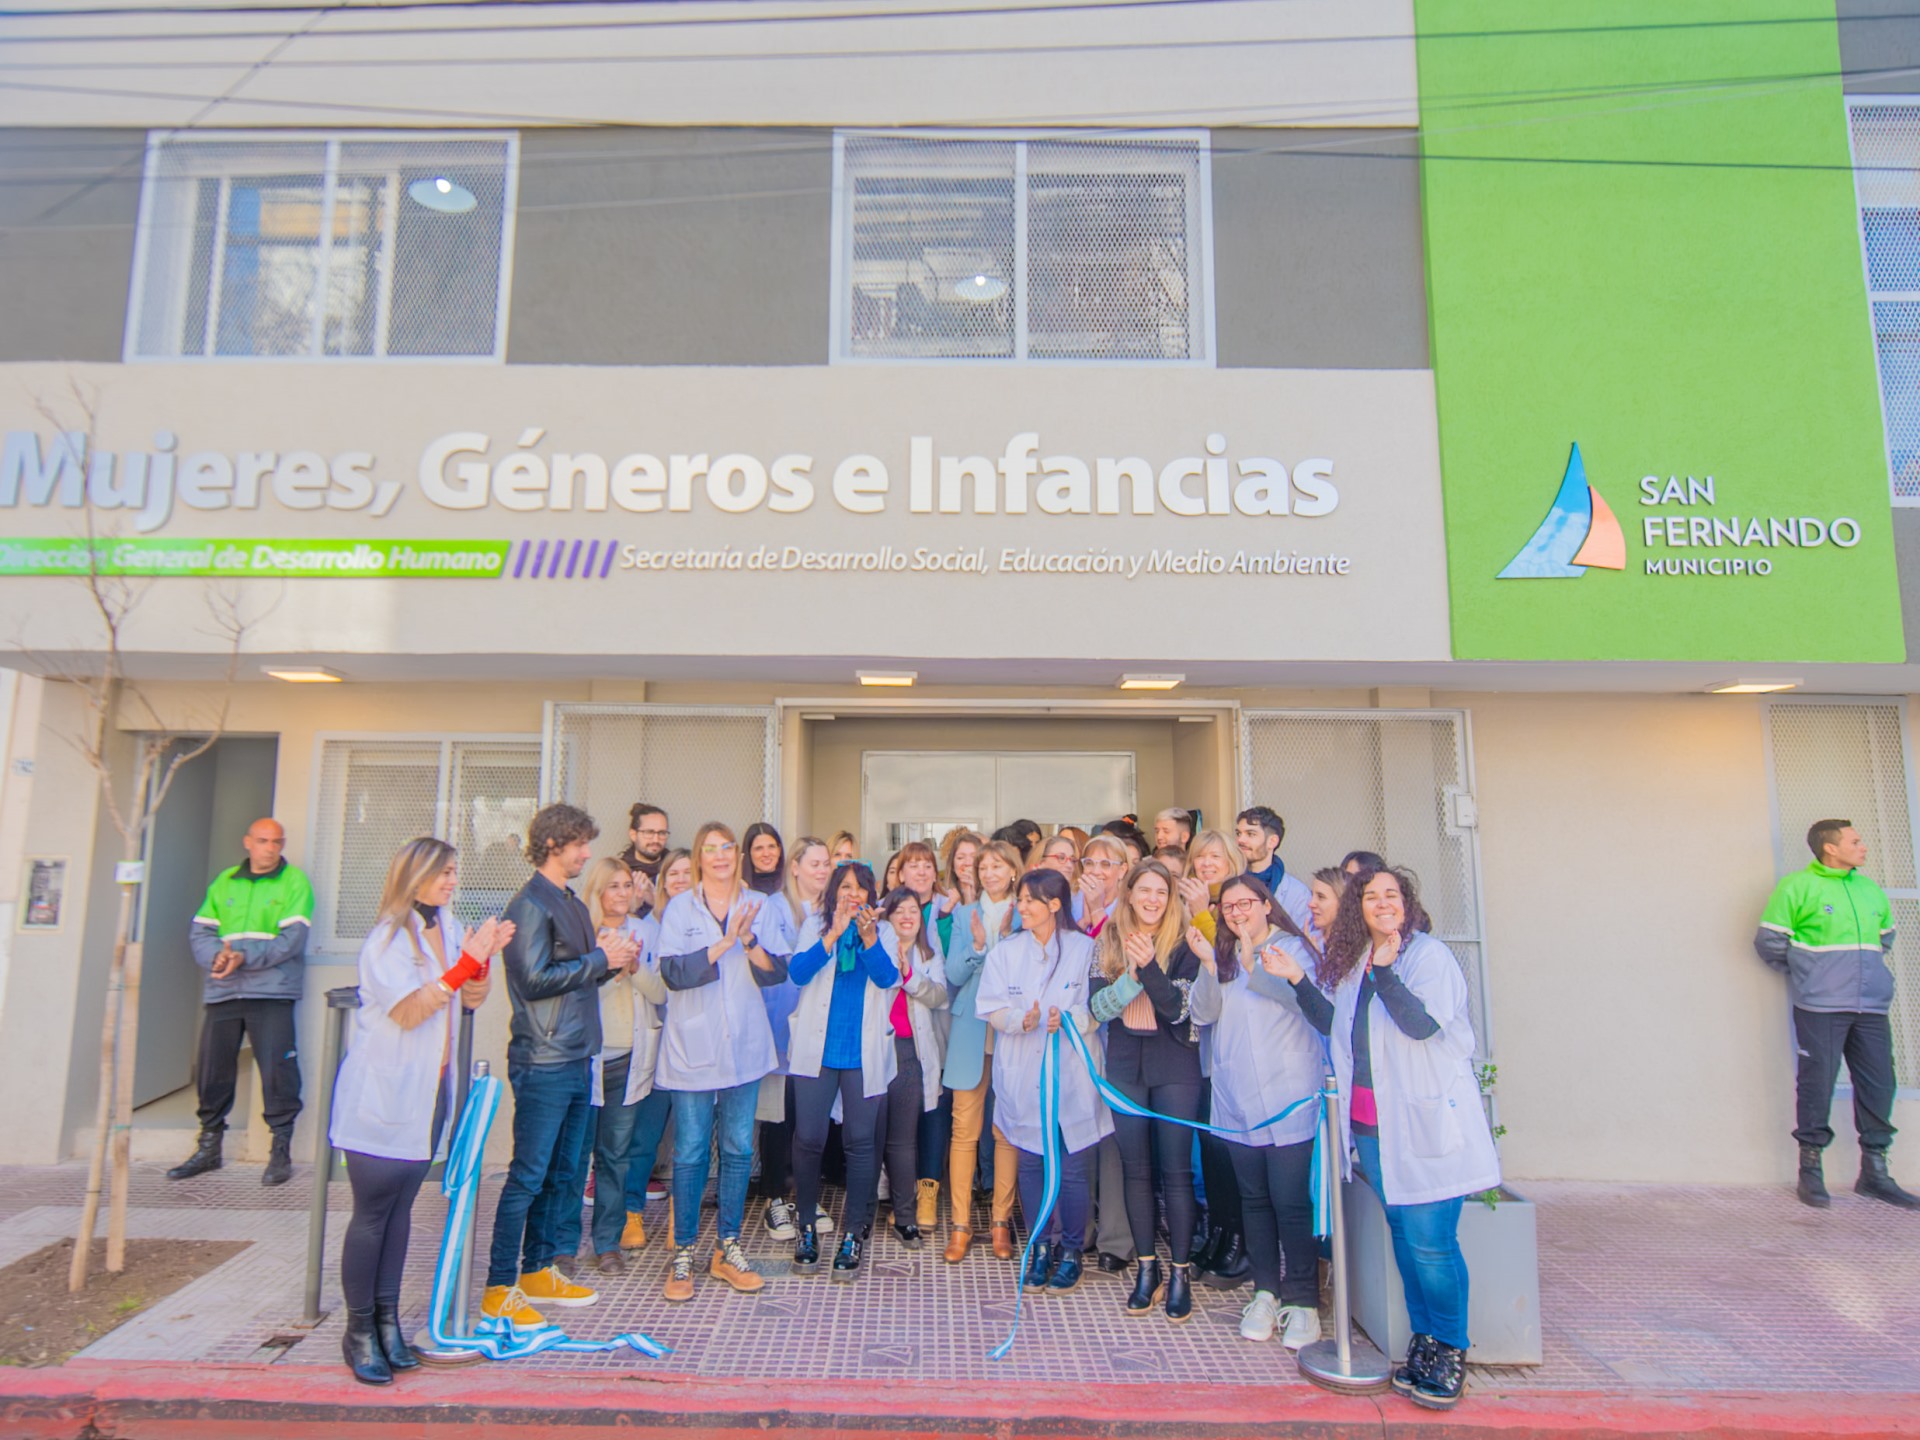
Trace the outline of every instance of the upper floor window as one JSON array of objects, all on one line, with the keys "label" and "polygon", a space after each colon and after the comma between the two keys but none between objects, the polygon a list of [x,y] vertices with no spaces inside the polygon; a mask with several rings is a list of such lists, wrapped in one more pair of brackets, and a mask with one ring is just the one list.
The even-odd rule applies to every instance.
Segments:
[{"label": "upper floor window", "polygon": [[1849,101],[1856,185],[1870,304],[1875,338],[1893,503],[1920,505],[1920,98],[1875,98]]},{"label": "upper floor window", "polygon": [[1178,133],[1129,138],[958,138],[900,133],[849,132],[836,137],[833,360],[931,359],[1211,362],[1213,358],[1209,154],[1206,134]]},{"label": "upper floor window", "polygon": [[510,264],[518,140],[514,136],[318,135],[194,132],[155,135],[148,148],[126,346],[127,358],[501,358],[505,341],[505,290]]}]

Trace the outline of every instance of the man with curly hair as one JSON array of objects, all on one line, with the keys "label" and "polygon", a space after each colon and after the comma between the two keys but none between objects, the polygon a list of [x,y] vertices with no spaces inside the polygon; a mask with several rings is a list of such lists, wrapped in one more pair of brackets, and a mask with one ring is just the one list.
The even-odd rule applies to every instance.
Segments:
[{"label": "man with curly hair", "polygon": [[502,953],[511,1005],[508,1076],[515,1098],[512,1160],[496,1212],[482,1313],[522,1331],[544,1328],[546,1321],[537,1306],[570,1307],[593,1304],[596,1291],[573,1283],[556,1262],[555,1235],[591,1116],[591,1061],[603,1047],[597,986],[634,966],[638,951],[635,941],[617,930],[595,932],[587,907],[569,887],[590,859],[598,828],[590,815],[572,805],[554,804],[539,811],[531,822],[525,854],[537,870],[504,911],[516,932]]}]

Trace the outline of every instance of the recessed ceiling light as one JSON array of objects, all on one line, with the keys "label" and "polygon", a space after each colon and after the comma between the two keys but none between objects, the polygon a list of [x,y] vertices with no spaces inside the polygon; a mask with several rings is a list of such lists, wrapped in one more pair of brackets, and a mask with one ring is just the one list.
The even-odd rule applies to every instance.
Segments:
[{"label": "recessed ceiling light", "polygon": [[866,686],[901,687],[911,687],[917,679],[917,671],[887,672],[859,671],[858,676],[859,683]]},{"label": "recessed ceiling light", "polygon": [[323,667],[290,667],[262,666],[264,672],[273,678],[292,683],[342,683],[344,676]]},{"label": "recessed ceiling light", "polygon": [[1124,690],[1170,690],[1179,686],[1185,679],[1183,674],[1130,674],[1121,676],[1117,687]]},{"label": "recessed ceiling light", "polygon": [[1797,689],[1800,683],[1797,679],[1742,679],[1711,684],[1706,688],[1710,694],[1760,694],[1775,693]]},{"label": "recessed ceiling light", "polygon": [[984,303],[998,299],[1007,292],[1008,286],[1003,279],[983,273],[977,273],[954,282],[952,292],[962,300]]},{"label": "recessed ceiling light", "polygon": [[414,202],[426,208],[440,213],[459,214],[473,210],[478,202],[470,190],[442,176],[417,180],[410,184],[407,193]]}]

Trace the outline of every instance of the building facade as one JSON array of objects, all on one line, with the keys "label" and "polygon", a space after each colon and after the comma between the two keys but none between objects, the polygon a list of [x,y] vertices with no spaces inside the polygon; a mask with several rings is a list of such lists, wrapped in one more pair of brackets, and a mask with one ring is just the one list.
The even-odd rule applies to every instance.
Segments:
[{"label": "building facade", "polygon": [[[0,88],[0,604],[14,652],[0,802],[0,1033],[23,1097],[0,1160],[60,1159],[90,1127],[120,841],[70,738],[85,718],[70,675],[99,662],[103,632],[82,580],[91,563],[128,587],[120,734],[224,732],[181,778],[147,849],[139,1094],[156,1150],[177,1147],[199,1003],[185,920],[257,811],[279,816],[319,896],[301,1035],[316,1057],[326,989],[347,983],[390,854],[425,830],[462,847],[462,906],[486,914],[521,882],[515,838],[544,799],[587,804],[616,850],[633,800],[664,804],[682,842],[704,818],[773,819],[787,836],[851,829],[871,855],[954,824],[1078,823],[1180,803],[1218,824],[1256,800],[1288,817],[1287,864],[1308,871],[1362,847],[1410,864],[1471,982],[1514,1177],[1762,1182],[1790,1173],[1791,1047],[1784,990],[1749,945],[1762,901],[1820,815],[1854,819],[1901,921],[1895,1027],[1903,1085],[1920,1088],[1920,888],[1908,632],[1920,615],[1920,99],[1907,67],[1920,27],[1887,0],[1575,4],[1541,17],[1515,0],[1320,0],[820,7],[772,3],[61,14],[0,20],[9,84]],[[505,1043],[499,1004],[482,1015],[481,1054]]]}]

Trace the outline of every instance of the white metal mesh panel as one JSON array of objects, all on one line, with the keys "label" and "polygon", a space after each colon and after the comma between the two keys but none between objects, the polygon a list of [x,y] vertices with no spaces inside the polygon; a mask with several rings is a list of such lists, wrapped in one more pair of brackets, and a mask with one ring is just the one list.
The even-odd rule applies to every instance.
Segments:
[{"label": "white metal mesh panel", "polygon": [[1199,144],[1036,143],[1028,147],[1028,353],[1032,358],[1189,359],[1196,353],[1191,332],[1198,278],[1192,242],[1197,233]]},{"label": "white metal mesh panel", "polygon": [[131,350],[138,357],[224,356],[491,356],[499,349],[498,314],[513,150],[509,139],[326,140],[180,136],[156,141],[149,161]]},{"label": "white metal mesh panel", "polygon": [[386,872],[397,849],[408,840],[435,832],[441,793],[442,746],[439,741],[330,740],[322,742],[310,875],[316,893],[314,948],[328,952],[355,952],[376,917]]},{"label": "white metal mesh panel", "polygon": [[1483,1052],[1487,1049],[1488,1015],[1475,857],[1471,835],[1449,825],[1448,795],[1469,788],[1463,718],[1451,713],[1246,711],[1242,718],[1242,783],[1244,804],[1267,803],[1285,818],[1287,830],[1281,853],[1291,871],[1304,879],[1314,869],[1336,865],[1349,850],[1370,849],[1413,871],[1436,937],[1447,943],[1460,961],[1471,993],[1476,1037]]},{"label": "white metal mesh panel", "polygon": [[1867,275],[1875,327],[1891,483],[1896,499],[1920,500],[1920,104],[1858,100],[1850,105],[1856,186]]},{"label": "white metal mesh panel", "polygon": [[844,182],[848,211],[849,355],[873,357],[1008,357],[1014,354],[1014,313],[1021,286],[1015,267],[1015,146],[1011,143],[855,135],[846,140]]},{"label": "white metal mesh panel", "polygon": [[577,804],[595,817],[602,831],[595,854],[614,854],[626,846],[629,807],[642,800],[668,811],[674,846],[688,845],[700,823],[717,818],[739,832],[758,819],[777,820],[774,787],[774,726],[772,710],[764,707],[688,707],[606,704],[553,704],[549,709],[543,801]]},{"label": "white metal mesh panel", "polygon": [[1893,904],[1897,935],[1890,963],[1895,975],[1895,1005],[1892,1016],[1897,1073],[1903,1086],[1920,1085],[1920,879],[1916,873],[1903,703],[1891,701],[1862,704],[1777,702],[1767,705],[1767,730],[1777,819],[1776,864],[1781,875],[1804,867],[1811,857],[1804,839],[1813,822],[1827,817],[1851,820],[1867,844],[1866,871],[1886,889]]},{"label": "white metal mesh panel", "polygon": [[538,807],[540,752],[537,743],[455,742],[451,747],[451,775],[448,781],[449,811],[443,837],[458,848],[460,881],[454,904],[455,912],[469,925],[500,912],[527,879],[530,868],[523,849],[530,821]]}]

